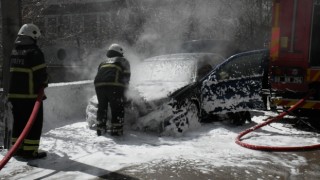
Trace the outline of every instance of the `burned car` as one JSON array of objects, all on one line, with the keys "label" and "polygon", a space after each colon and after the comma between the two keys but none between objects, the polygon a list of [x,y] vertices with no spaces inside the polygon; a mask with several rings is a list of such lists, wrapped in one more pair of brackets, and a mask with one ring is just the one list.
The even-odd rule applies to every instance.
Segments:
[{"label": "burned car", "polygon": [[[206,53],[194,53],[172,54],[153,57],[145,60],[132,72],[132,78],[127,95],[129,102],[126,108],[125,124],[129,124],[130,128],[148,131],[154,131],[164,135],[177,135],[181,134],[187,130],[199,127],[203,121],[207,121],[213,118],[218,114],[224,114],[228,113],[234,115],[240,114],[243,119],[249,119],[248,110],[252,108],[258,108],[263,106],[260,95],[263,70],[263,61],[266,57],[266,50],[262,50],[238,54],[233,56],[226,60],[218,54]],[[87,121],[90,127],[94,126],[97,103],[96,97],[92,97],[89,102],[87,109]]]},{"label": "burned car", "polygon": [[[126,123],[131,122],[137,122],[135,124],[137,128],[144,125],[135,121],[159,108],[164,104],[170,100],[170,95],[181,88],[198,81],[214,68],[217,65],[224,61],[224,58],[218,54],[208,53],[181,53],[179,54],[170,54],[152,57],[145,60],[138,64],[139,65],[132,64],[130,85],[126,94],[128,101],[125,112],[126,112],[125,119]],[[86,112],[86,119],[90,127],[94,127],[96,123],[97,97],[93,96],[89,101]],[[149,124],[147,128],[152,128]]]}]

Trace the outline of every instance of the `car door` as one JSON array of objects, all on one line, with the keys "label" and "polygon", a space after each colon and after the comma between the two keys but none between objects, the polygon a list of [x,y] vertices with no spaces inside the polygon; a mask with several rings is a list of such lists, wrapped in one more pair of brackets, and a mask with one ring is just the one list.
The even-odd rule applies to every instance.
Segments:
[{"label": "car door", "polygon": [[202,108],[207,114],[216,114],[240,111],[251,109],[258,109],[263,107],[263,104],[261,96],[263,69],[263,65],[268,53],[267,50],[258,50],[238,54],[229,58],[207,76],[201,84]]}]

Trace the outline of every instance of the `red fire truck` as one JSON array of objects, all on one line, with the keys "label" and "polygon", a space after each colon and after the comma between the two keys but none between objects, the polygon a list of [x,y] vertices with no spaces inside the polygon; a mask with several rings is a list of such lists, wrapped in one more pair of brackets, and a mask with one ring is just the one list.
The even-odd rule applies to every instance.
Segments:
[{"label": "red fire truck", "polygon": [[269,75],[269,84],[272,92],[271,101],[270,100],[272,106],[276,106],[289,107],[293,105],[300,99],[307,95],[311,90],[315,90],[315,93],[302,105],[300,110],[320,109],[320,0],[273,0],[273,6],[272,33],[271,37],[270,50]]}]

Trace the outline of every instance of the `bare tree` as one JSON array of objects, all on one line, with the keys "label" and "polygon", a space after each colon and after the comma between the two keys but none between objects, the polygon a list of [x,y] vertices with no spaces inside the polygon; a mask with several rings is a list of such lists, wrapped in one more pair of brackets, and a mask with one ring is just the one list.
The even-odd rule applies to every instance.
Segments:
[{"label": "bare tree", "polygon": [[[156,0],[126,0],[116,12],[109,12],[104,16],[101,15],[97,16],[91,15],[92,20],[86,21],[84,20],[90,16],[88,15],[79,18],[83,21],[79,31],[69,30],[76,25],[71,25],[64,27],[59,27],[57,36],[50,35],[45,31],[55,28],[49,27],[45,27],[46,14],[42,13],[51,8],[63,8],[67,5],[63,4],[55,6],[50,6],[46,5],[45,0],[22,0],[22,10],[23,22],[34,22],[42,26],[45,34],[46,42],[50,42],[58,40],[69,41],[76,45],[76,43],[84,44],[92,42],[91,46],[100,47],[111,41],[121,41],[135,47],[141,51],[149,51],[149,54],[160,53],[165,53],[166,49],[173,44],[196,39],[226,39],[232,41],[240,46],[242,50],[261,48],[269,33],[271,18],[271,10],[272,0],[241,0],[237,1],[231,0],[164,0],[160,1]],[[72,23],[76,17],[74,16],[70,21],[66,21],[65,24]],[[91,25],[83,22],[91,22]],[[62,25],[62,20],[58,19]],[[61,18],[65,17],[62,13]],[[98,22],[99,26],[94,25]]]},{"label": "bare tree", "polygon": [[252,49],[263,48],[264,44],[268,39],[271,31],[271,18],[272,0],[240,0],[242,4],[239,9],[238,26],[238,30],[235,36],[236,40],[241,44],[241,49]]}]

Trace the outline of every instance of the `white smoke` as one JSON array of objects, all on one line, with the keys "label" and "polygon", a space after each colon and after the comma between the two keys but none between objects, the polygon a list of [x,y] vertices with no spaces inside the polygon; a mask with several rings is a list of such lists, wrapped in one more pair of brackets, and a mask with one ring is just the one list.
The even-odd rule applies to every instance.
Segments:
[{"label": "white smoke", "polygon": [[[100,62],[104,61],[107,47],[112,43],[116,42],[124,46],[126,50],[126,57],[132,62],[131,65],[144,59],[151,56],[181,52],[181,45],[186,42],[193,40],[226,40],[234,43],[236,33],[243,33],[238,29],[239,23],[239,16],[246,12],[246,1],[220,0],[199,0],[195,1],[189,0],[143,0],[137,1],[131,0],[127,0],[118,7],[115,7],[115,11],[105,11],[103,16],[97,16],[97,23],[99,18],[100,27],[105,28],[98,30],[95,26],[91,28],[83,27],[83,32],[73,32],[79,34],[74,34],[70,31],[62,39],[69,39],[70,45],[77,48],[78,53],[69,48],[65,47],[69,57],[73,55],[80,54],[81,62],[76,61],[71,65],[76,66],[80,64],[81,67],[73,69],[75,76],[82,80],[89,79],[93,79],[96,72],[96,69]],[[56,44],[63,49],[65,44]],[[61,6],[71,3],[62,2]],[[52,54],[47,58],[51,58],[57,54]],[[98,2],[96,8],[101,9]],[[92,34],[92,32],[97,32],[97,34]],[[105,22],[108,24],[100,24]],[[82,26],[86,26],[84,22]],[[219,50],[223,54],[223,50]]]}]

